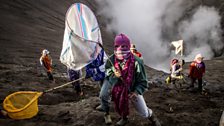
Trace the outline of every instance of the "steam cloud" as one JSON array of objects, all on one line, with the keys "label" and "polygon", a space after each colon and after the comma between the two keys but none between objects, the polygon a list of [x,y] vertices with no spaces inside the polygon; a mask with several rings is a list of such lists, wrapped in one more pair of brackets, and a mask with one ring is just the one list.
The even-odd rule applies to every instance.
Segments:
[{"label": "steam cloud", "polygon": [[108,30],[114,31],[117,33],[124,33],[128,35],[131,39],[132,43],[136,44],[137,48],[143,55],[144,63],[150,67],[168,72],[170,59],[175,58],[174,51],[170,51],[170,42],[175,40],[184,39],[184,59],[187,61],[192,61],[197,53],[201,53],[205,58],[205,59],[209,59],[220,53],[224,46],[221,40],[221,32],[222,32],[220,24],[221,18],[219,14],[215,8],[208,7],[204,6],[194,6],[199,3],[192,3],[196,1],[176,0],[163,0],[162,2],[157,0],[98,0],[98,2],[102,8],[99,13],[103,14],[108,20],[107,26]]}]

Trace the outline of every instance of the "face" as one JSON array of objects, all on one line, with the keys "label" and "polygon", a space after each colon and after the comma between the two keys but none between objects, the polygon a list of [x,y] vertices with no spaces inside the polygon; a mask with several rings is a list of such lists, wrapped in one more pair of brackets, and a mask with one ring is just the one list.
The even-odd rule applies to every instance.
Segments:
[{"label": "face", "polygon": [[114,43],[114,50],[117,51],[130,51],[130,42],[129,38],[125,35],[123,34],[119,34],[121,35],[117,35],[115,38]]},{"label": "face", "polygon": [[114,49],[116,51],[128,51],[129,50],[129,46],[125,44],[115,44]]},{"label": "face", "polygon": [[196,59],[199,61],[202,61],[204,59],[200,57]]}]

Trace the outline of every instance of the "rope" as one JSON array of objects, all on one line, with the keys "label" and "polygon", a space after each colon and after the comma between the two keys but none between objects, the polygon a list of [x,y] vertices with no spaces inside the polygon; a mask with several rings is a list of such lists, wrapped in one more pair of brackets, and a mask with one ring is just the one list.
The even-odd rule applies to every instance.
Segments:
[{"label": "rope", "polygon": [[44,93],[46,93],[52,91],[56,89],[61,88],[73,83],[78,81],[81,80],[85,79],[85,77],[83,77],[72,81],[59,86],[51,88],[43,92]]}]

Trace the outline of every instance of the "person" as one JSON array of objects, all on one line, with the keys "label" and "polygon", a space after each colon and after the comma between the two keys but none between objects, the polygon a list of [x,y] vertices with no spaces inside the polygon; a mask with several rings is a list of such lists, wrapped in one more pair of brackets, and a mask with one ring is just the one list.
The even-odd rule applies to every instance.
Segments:
[{"label": "person", "polygon": [[[170,83],[172,83],[176,88],[176,84],[175,84],[177,80],[182,80],[183,78],[184,80],[183,75],[181,72],[183,71],[183,66],[185,63],[185,61],[183,60],[179,60],[175,58],[173,59],[172,60],[170,66],[171,64],[171,70],[170,68],[171,73],[169,77],[170,77]],[[182,85],[183,84],[179,83],[180,87],[182,87]]]},{"label": "person", "polygon": [[182,64],[178,59],[173,59],[171,63],[171,80],[174,79],[174,80],[177,79],[182,79],[183,77],[181,74],[182,69],[183,70],[182,66],[184,65],[184,60],[182,60]]},{"label": "person", "polygon": [[52,59],[49,54],[50,52],[46,49],[45,48],[42,52],[42,54],[40,58],[40,62],[41,66],[44,66],[45,70],[46,68],[48,78],[49,80],[54,81],[54,79],[52,73]]},{"label": "person", "polygon": [[[147,88],[148,87],[147,78],[144,67],[143,61],[138,58],[138,57],[133,55],[130,51],[130,42],[129,38],[125,35],[124,34],[120,34],[115,37],[114,44],[114,54],[108,59],[105,67],[106,69],[106,77],[104,82],[103,87],[108,87],[112,86],[112,100],[114,103],[116,112],[121,116],[120,120],[115,124],[121,126],[122,126],[128,123],[129,107],[129,101],[131,101],[140,115],[151,120],[154,125],[156,126],[160,126],[160,124],[158,120],[155,116],[155,115],[150,108],[148,108],[143,97],[143,93]],[[102,96],[101,102],[107,102],[103,104],[103,108],[106,112],[104,117],[110,116],[109,115],[109,108],[108,99],[106,99],[108,95],[109,94],[107,89],[103,91],[106,95]]]},{"label": "person", "polygon": [[137,51],[136,46],[135,44],[131,44],[131,45],[130,49],[132,53],[141,59],[142,59],[142,54],[141,53]]},{"label": "person", "polygon": [[189,75],[188,75],[191,79],[190,89],[191,88],[195,87],[194,86],[195,81],[198,80],[198,91],[202,93],[203,89],[202,88],[202,78],[205,72],[205,65],[203,61],[203,57],[204,58],[201,54],[197,54],[195,57],[194,61],[190,64],[189,71]]},{"label": "person", "polygon": [[95,108],[96,110],[105,112],[105,117],[104,115],[105,123],[107,124],[111,124],[112,122],[111,118],[109,114],[110,104],[110,92],[111,86],[105,78],[105,68],[106,62],[108,58],[103,49],[101,52],[95,60],[90,64],[86,66],[86,78],[92,77],[94,81],[100,81],[100,92],[99,97],[101,101],[100,105],[99,105]]},{"label": "person", "polygon": [[[71,68],[67,67],[67,73],[70,81],[73,81],[79,79],[81,76],[81,70],[74,70]],[[82,96],[83,96],[84,93],[83,93],[80,83],[80,81],[75,81],[77,82],[73,82],[72,84],[74,88],[74,90],[75,90],[77,95]]]},{"label": "person", "polygon": [[112,86],[106,78],[105,80],[104,78],[103,83],[101,87],[99,98],[100,98],[100,105],[96,107],[96,110],[101,111],[105,113],[104,115],[104,119],[106,124],[111,124],[112,122],[112,120],[109,112],[110,110],[111,95],[111,91],[110,91],[112,87]]}]

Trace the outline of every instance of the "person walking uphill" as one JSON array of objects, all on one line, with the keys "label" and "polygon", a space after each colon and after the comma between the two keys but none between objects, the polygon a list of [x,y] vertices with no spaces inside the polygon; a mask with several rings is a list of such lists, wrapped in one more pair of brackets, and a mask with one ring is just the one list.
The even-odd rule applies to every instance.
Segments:
[{"label": "person walking uphill", "polygon": [[142,56],[142,54],[141,53],[137,51],[135,44],[131,44],[131,45],[130,49],[133,54],[141,59],[143,59]]},{"label": "person walking uphill", "polygon": [[40,58],[40,64],[44,66],[44,67],[47,71],[47,75],[49,79],[50,80],[54,81],[54,79],[52,73],[52,60],[49,54],[50,52],[46,49],[45,48],[42,52],[42,54]]},{"label": "person walking uphill", "polygon": [[203,91],[202,88],[202,78],[205,72],[205,65],[203,61],[203,58],[201,54],[197,54],[195,57],[194,61],[190,64],[189,76],[191,79],[191,83],[190,87],[192,87],[193,89],[195,81],[198,80],[198,88],[199,92],[203,93],[201,92]]},{"label": "person walking uphill", "polygon": [[[81,76],[81,70],[74,70],[68,67],[67,68],[67,73],[70,81],[73,81],[79,79]],[[81,81],[76,81],[78,82],[73,82],[72,84],[74,88],[74,90],[75,90],[77,95],[81,96],[85,95],[84,94],[81,87],[80,82]]]},{"label": "person walking uphill", "polygon": [[154,125],[156,126],[160,126],[160,124],[158,120],[155,116],[155,115],[150,108],[148,108],[143,97],[143,93],[147,87],[148,86],[147,82],[147,78],[142,60],[141,60],[136,56],[133,55],[130,51],[130,42],[129,38],[125,35],[124,34],[120,34],[115,37],[114,44],[114,53],[115,54],[110,57],[110,61],[114,64],[111,64],[108,59],[105,67],[106,69],[106,78],[105,78],[112,86],[112,101],[114,101],[115,107],[116,112],[119,114],[121,119],[115,125],[122,126],[128,123],[129,107],[129,101],[131,101],[140,115],[151,120]]}]

